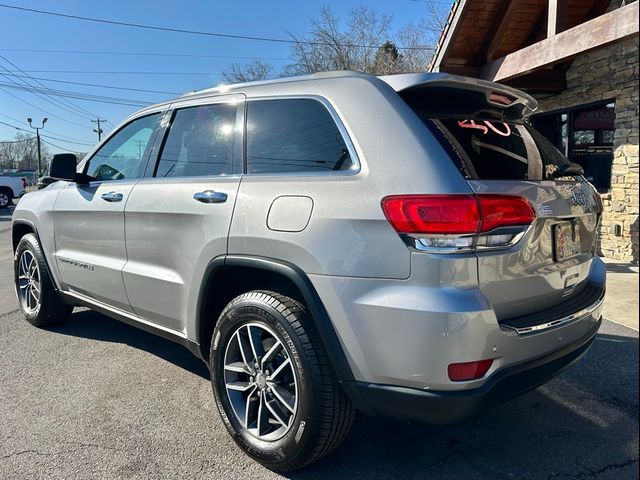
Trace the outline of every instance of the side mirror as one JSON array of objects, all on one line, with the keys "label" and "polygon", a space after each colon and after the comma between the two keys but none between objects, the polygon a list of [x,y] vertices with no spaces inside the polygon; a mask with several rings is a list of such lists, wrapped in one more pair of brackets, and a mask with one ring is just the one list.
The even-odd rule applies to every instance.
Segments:
[{"label": "side mirror", "polygon": [[77,158],[75,154],[69,153],[55,154],[51,160],[49,176],[57,180],[76,181]]}]

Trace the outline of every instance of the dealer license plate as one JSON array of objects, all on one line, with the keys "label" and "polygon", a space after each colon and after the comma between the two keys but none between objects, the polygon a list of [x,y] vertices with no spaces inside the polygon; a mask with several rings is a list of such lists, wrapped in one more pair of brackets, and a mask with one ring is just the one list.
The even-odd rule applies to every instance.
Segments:
[{"label": "dealer license plate", "polygon": [[572,222],[564,222],[554,226],[554,241],[555,239],[554,250],[555,259],[557,263],[577,255],[581,252],[580,231],[578,226]]}]

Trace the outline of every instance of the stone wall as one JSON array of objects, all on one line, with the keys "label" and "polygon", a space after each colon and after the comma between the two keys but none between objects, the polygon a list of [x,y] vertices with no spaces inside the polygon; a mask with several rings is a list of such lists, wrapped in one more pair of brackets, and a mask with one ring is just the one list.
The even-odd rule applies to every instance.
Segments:
[{"label": "stone wall", "polygon": [[[615,113],[614,154],[612,170],[612,184],[610,192],[603,194],[604,213],[600,233],[600,252],[605,256],[616,260],[638,264],[639,172],[639,67],[638,36],[625,41],[575,57],[567,73],[567,89],[559,95],[538,99],[540,106],[539,112],[559,110],[605,100],[615,100]],[[620,230],[620,236],[615,231]]]}]

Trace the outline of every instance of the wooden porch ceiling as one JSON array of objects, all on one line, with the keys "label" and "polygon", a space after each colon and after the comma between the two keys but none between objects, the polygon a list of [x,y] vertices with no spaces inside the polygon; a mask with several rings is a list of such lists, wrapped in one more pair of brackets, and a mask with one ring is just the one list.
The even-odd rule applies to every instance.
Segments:
[{"label": "wooden porch ceiling", "polygon": [[604,14],[612,0],[486,0],[482,1],[462,0],[454,4],[451,25],[443,35],[433,63],[439,71],[479,77],[505,82],[533,93],[547,93],[558,92],[566,88],[565,72],[571,61],[571,56],[553,61],[522,72],[516,72],[511,62],[512,74],[507,78],[491,78],[498,62],[527,47],[552,38],[557,34],[581,25]]}]

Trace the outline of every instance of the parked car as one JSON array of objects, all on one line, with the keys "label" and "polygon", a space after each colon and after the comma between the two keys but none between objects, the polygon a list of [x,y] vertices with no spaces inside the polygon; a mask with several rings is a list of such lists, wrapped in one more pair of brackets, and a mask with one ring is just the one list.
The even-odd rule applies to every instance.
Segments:
[{"label": "parked car", "polygon": [[12,176],[0,176],[0,209],[4,209],[12,205],[12,199],[21,197],[25,193],[26,183],[26,179],[24,178]]},{"label": "parked car", "polygon": [[522,92],[502,85],[445,74],[416,74],[378,77],[352,72],[335,72],[209,89],[144,109],[124,121],[77,166],[70,154],[53,157],[50,176],[61,181],[24,197],[14,212],[12,236],[15,253],[15,280],[22,313],[31,324],[44,327],[66,320],[74,306],[82,305],[183,344],[209,365],[217,408],[230,435],[246,453],[269,468],[280,472],[302,467],[332,451],[346,437],[356,412],[434,423],[451,423],[472,419],[492,405],[539,386],[578,360],[589,348],[600,326],[606,269],[596,254],[596,233],[602,210],[598,195],[575,166],[527,123],[536,101]]}]

